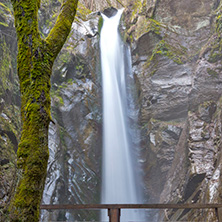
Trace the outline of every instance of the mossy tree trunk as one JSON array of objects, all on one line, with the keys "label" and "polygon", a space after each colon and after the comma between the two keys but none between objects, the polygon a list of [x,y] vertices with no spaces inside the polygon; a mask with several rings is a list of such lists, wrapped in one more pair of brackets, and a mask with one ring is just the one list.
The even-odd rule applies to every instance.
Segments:
[{"label": "mossy tree trunk", "polygon": [[10,211],[11,221],[24,221],[31,222],[39,221],[39,207],[41,202],[47,170],[47,163],[49,154],[48,149],[48,129],[51,118],[50,109],[50,79],[52,71],[52,65],[57,55],[60,51],[68,36],[75,16],[78,0],[65,0],[63,4],[55,25],[46,39],[41,39],[38,29],[38,10],[40,6],[40,0],[12,0],[14,12],[16,32],[17,32],[18,46],[17,67],[20,84],[21,98],[22,134],[17,154],[18,158],[17,164],[22,171],[22,176],[17,186],[15,195],[11,202]]}]

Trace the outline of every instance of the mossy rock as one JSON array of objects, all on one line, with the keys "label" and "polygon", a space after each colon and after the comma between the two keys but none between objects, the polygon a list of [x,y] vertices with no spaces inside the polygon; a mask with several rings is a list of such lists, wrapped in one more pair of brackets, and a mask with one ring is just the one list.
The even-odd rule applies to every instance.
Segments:
[{"label": "mossy rock", "polygon": [[207,72],[211,77],[215,78],[219,78],[219,74],[214,70],[209,68],[207,68]]}]

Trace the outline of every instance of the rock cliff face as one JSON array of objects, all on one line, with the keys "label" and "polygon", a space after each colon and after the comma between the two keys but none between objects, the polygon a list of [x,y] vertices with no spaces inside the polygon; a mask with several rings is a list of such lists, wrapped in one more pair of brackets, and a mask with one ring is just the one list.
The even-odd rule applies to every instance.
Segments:
[{"label": "rock cliff face", "polygon": [[[52,114],[55,124],[50,124],[49,137],[49,143],[50,157],[48,167],[48,175],[43,196],[43,203],[50,204],[69,204],[99,203],[100,199],[99,195],[100,191],[101,144],[102,140],[101,132],[102,128],[101,99],[101,81],[99,60],[98,27],[99,17],[96,12],[89,15],[78,14],[77,21],[73,26],[73,29],[69,40],[60,54],[54,67],[52,82]],[[97,213],[90,211],[74,212],[56,211],[51,214],[47,212],[42,212],[42,221],[73,220],[92,220],[98,217]]]},{"label": "rock cliff face", "polygon": [[[97,12],[111,6],[118,7],[126,6],[121,23],[122,38],[130,45],[132,57],[132,75],[127,81],[135,83],[134,91],[130,94],[134,99],[134,104],[129,104],[128,116],[130,121],[133,134],[137,136],[132,142],[139,145],[140,156],[138,160],[142,167],[143,173],[144,203],[221,203],[222,192],[221,185],[221,159],[222,81],[221,31],[222,23],[222,4],[220,0],[179,0],[160,0],[120,1],[93,1],[81,0],[79,6],[78,16],[69,39],[59,56],[54,67],[52,82],[52,113],[55,124],[50,124],[49,139],[50,155],[47,180],[43,197],[43,203],[61,204],[74,203],[99,203],[100,199],[101,156],[102,138],[102,114],[100,57],[99,52],[99,32],[102,22]],[[15,42],[9,41],[5,33],[9,33],[14,37],[13,20],[8,11],[3,14],[0,10],[0,69],[3,77],[0,81],[0,91],[1,95],[0,110],[0,206],[7,205],[16,180],[12,180],[17,174],[15,166],[15,154],[19,138],[20,127],[19,112],[18,83],[15,74]],[[151,214],[149,218],[158,221],[217,221],[214,210],[170,210]],[[57,211],[51,212],[42,211],[42,221],[71,220],[95,220],[99,219],[99,214],[85,211],[77,212]],[[54,8],[60,6],[60,1],[42,1],[42,8],[40,12],[40,29],[43,35],[48,35],[50,24],[54,22]],[[139,131],[135,128],[133,120],[138,112],[139,122]],[[0,219],[5,214],[0,211]],[[2,2],[7,5],[8,1]]]},{"label": "rock cliff face", "polygon": [[5,221],[5,209],[7,208],[17,180],[18,173],[16,169],[16,154],[20,133],[21,126],[20,125],[20,112],[19,108],[20,104],[19,93],[19,89],[18,82],[16,74],[16,57],[15,59],[16,46],[15,42],[16,37],[13,25],[12,9],[7,5],[8,1],[2,1],[0,5],[0,72],[1,76],[0,81],[0,221]]},{"label": "rock cliff face", "polygon": [[[83,36],[85,42],[90,41],[85,50],[89,53],[87,56],[82,54],[70,55],[71,57],[67,65],[62,64],[63,74],[67,76],[68,80],[59,86],[55,83],[57,79],[54,79],[52,107],[53,117],[55,120],[55,124],[50,126],[49,137],[50,158],[48,168],[48,174],[43,201],[45,203],[62,204],[74,203],[78,204],[87,203],[99,203],[100,174],[101,152],[101,102],[100,82],[95,74],[95,68],[99,73],[98,67],[93,65],[94,61],[90,61],[90,58],[95,58],[95,61],[98,61],[98,45],[93,45],[92,41]],[[76,219],[82,220],[84,218],[91,220],[96,216],[91,213],[82,213],[74,214]],[[71,219],[73,217],[68,215],[63,215],[60,211],[58,215],[53,213],[52,217],[47,217],[46,222],[50,219],[55,220],[59,218],[63,220],[67,218]],[[91,55],[90,54],[89,50],[93,51]]]},{"label": "rock cliff face", "polygon": [[[146,197],[148,202],[173,203],[221,203],[221,175],[221,90],[221,39],[221,1],[160,1],[155,2],[151,11],[149,1],[139,4],[132,1],[126,10],[125,17],[127,32],[125,37],[131,44],[134,76],[137,83],[140,103],[140,122],[142,130],[141,147]],[[217,221],[214,210],[210,211],[180,210],[176,211],[167,211],[160,215],[159,220],[174,221]]]}]

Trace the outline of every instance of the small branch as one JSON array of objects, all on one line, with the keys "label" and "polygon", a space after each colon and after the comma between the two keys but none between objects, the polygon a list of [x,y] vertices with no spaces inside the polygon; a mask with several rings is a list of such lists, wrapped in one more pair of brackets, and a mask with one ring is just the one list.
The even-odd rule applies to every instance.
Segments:
[{"label": "small branch", "polygon": [[58,53],[59,53],[67,38],[70,32],[72,25],[76,12],[78,1],[79,0],[65,0],[61,7],[61,11],[58,17],[54,26],[46,39],[46,41],[49,45],[49,47],[51,51],[53,54],[53,55],[55,59]]}]

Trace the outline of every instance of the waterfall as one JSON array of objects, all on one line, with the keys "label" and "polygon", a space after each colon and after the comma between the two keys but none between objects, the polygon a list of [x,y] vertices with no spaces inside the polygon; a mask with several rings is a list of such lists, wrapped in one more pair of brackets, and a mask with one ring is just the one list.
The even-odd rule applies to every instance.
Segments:
[{"label": "waterfall", "polygon": [[[133,163],[132,162],[132,152],[129,143],[127,130],[128,128],[126,118],[126,93],[124,59],[124,46],[119,35],[118,30],[119,21],[123,10],[119,10],[115,16],[109,18],[102,14],[103,20],[103,24],[100,41],[101,56],[103,87],[103,148],[102,181],[102,187],[101,202],[104,204],[131,204],[139,203],[136,186],[136,178],[133,172],[135,172]],[[121,210],[121,221],[142,221],[143,218],[138,210]],[[101,221],[108,221],[107,210],[101,213]]]}]

